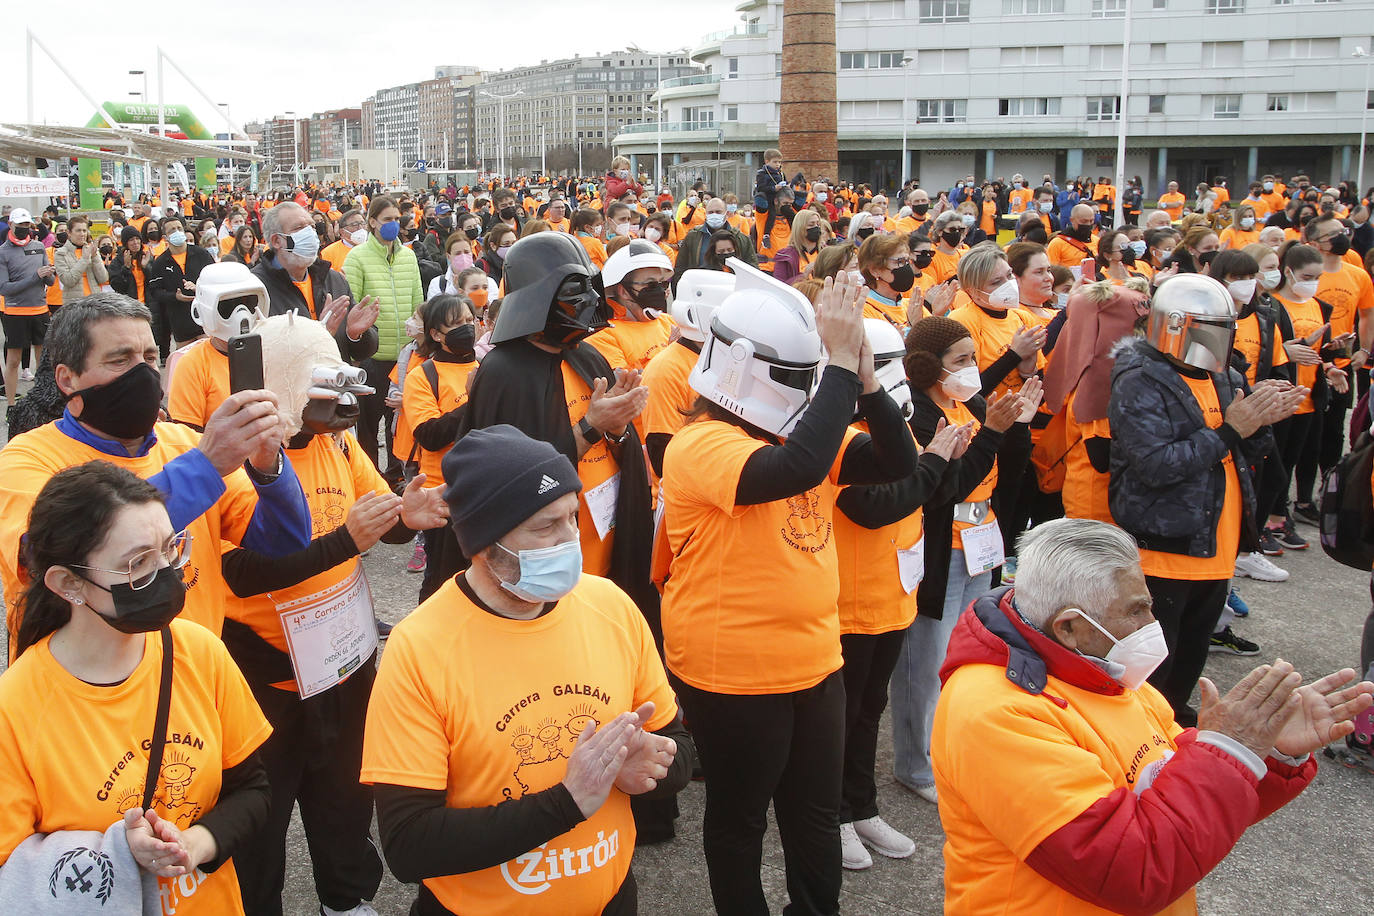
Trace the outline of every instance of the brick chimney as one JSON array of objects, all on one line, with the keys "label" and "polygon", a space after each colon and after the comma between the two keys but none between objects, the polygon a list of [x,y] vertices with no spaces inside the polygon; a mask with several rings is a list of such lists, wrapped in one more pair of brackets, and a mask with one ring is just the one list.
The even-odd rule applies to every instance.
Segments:
[{"label": "brick chimney", "polygon": [[835,0],[784,0],[779,148],[784,158],[784,168],[789,179],[799,170],[810,181],[822,175],[835,179],[838,170]]}]

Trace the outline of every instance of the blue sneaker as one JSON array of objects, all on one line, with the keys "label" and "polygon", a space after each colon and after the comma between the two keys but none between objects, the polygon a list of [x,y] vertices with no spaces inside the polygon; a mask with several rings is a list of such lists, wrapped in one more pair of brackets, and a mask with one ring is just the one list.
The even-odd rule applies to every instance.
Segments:
[{"label": "blue sneaker", "polygon": [[1230,589],[1227,600],[1227,604],[1230,608],[1236,617],[1241,618],[1249,617],[1250,609],[1234,587]]}]

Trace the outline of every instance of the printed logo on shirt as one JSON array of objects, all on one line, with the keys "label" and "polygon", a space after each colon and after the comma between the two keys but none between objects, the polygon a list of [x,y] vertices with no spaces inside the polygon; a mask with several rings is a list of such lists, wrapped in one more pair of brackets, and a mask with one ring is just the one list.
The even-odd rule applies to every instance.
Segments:
[{"label": "printed logo on shirt", "polygon": [[538,895],[550,889],[552,881],[584,874],[605,866],[619,854],[619,831],[614,829],[609,836],[598,830],[596,843],[582,847],[547,848],[547,843],[500,865],[500,870],[508,885],[521,894]]},{"label": "printed logo on shirt", "polygon": [[[194,824],[203,812],[201,806],[188,797],[193,778],[200,768],[199,753],[205,750],[204,740],[189,733],[179,733],[168,730],[163,758],[153,805],[160,815],[184,829]],[[101,787],[95,793],[97,800],[104,802],[113,799],[116,811],[120,815],[142,804],[146,766],[132,751],[127,751],[112,767]],[[150,741],[143,741],[143,751],[150,751]]]},{"label": "printed logo on shirt", "polygon": [[[1127,784],[1132,786],[1137,794],[1143,792],[1154,780],[1163,766],[1173,754],[1166,740],[1157,733],[1147,742],[1142,742],[1131,758],[1126,777]],[[1145,761],[1153,751],[1163,747],[1163,755],[1145,764]]]},{"label": "printed logo on shirt", "polygon": [[542,495],[554,489],[558,486],[558,482],[545,473],[542,478],[536,495]]},{"label": "printed logo on shirt", "polygon": [[69,894],[88,895],[94,893],[95,899],[104,905],[112,893],[114,881],[114,866],[107,854],[84,847],[75,847],[62,855],[57,861],[50,875],[48,886],[51,896],[57,900],[59,889]]},{"label": "printed logo on shirt", "polygon": [[[512,754],[511,781],[501,789],[505,799],[520,798],[532,791],[539,791],[561,780],[578,737],[594,720],[607,718],[606,709],[612,705],[612,698],[598,686],[582,683],[560,683],[543,693],[533,692],[512,705],[495,724],[495,731],[509,735]],[[560,699],[561,703],[543,703],[542,696]]]},{"label": "printed logo on shirt", "polygon": [[781,534],[785,542],[794,549],[809,553],[817,553],[823,550],[831,540],[832,525],[821,509],[819,489],[813,489],[786,499],[790,511]]},{"label": "printed logo on shirt", "polygon": [[312,538],[318,538],[330,533],[345,524],[348,511],[346,505],[347,495],[342,489],[334,487],[317,487],[308,500],[312,516]]}]

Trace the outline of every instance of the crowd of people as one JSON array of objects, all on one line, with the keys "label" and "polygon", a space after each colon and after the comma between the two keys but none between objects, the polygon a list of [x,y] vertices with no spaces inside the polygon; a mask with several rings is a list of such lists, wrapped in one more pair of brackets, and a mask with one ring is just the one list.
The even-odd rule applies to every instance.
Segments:
[{"label": "crowd of people", "polygon": [[[678,794],[695,775],[705,780],[703,851],[717,913],[768,913],[760,872],[770,807],[783,845],[789,914],[838,914],[843,875],[918,849],[878,811],[876,757],[890,699],[895,780],[938,810],[945,833],[945,904],[948,912],[1194,912],[1196,887],[1254,823],[1296,798],[1317,775],[1316,753],[1373,772],[1374,611],[1350,667],[1308,679],[1283,660],[1261,665],[1225,693],[1202,674],[1210,652],[1255,656],[1236,579],[1287,580],[1275,557],[1309,547],[1317,474],[1342,462],[1351,407],[1368,427],[1368,367],[1374,335],[1370,199],[1351,185],[1263,175],[1234,200],[1223,178],[1147,206],[1138,179],[1118,193],[1107,179],[964,179],[934,195],[914,182],[895,193],[788,172],[770,149],[749,193],[716,192],[699,180],[679,200],[638,180],[622,157],[603,176],[397,191],[372,182],[130,200],[111,190],[104,217],[0,210],[0,268],[10,440],[0,452],[0,564],[11,662],[0,689],[0,906],[34,912],[94,912],[110,898],[167,914],[281,914],[291,813],[299,807],[322,916],[367,915],[385,869],[420,887],[411,914],[636,913],[635,845],[674,841]],[[362,558],[379,542],[406,544],[419,605],[393,628],[378,621]]]}]

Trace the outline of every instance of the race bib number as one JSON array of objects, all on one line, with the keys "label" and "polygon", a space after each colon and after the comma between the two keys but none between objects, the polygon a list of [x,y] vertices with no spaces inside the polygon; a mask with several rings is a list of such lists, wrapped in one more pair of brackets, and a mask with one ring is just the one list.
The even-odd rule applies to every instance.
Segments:
[{"label": "race bib number", "polygon": [[372,656],[378,644],[373,601],[362,567],[358,565],[351,576],[326,590],[276,606],[280,616],[300,696],[304,699],[332,688],[344,680]]},{"label": "race bib number", "polygon": [[1003,565],[1005,558],[1001,533],[997,520],[965,529],[961,533],[965,562],[968,573],[971,577],[983,574]]},{"label": "race bib number", "polygon": [[925,564],[924,547],[924,538],[922,537],[912,547],[897,550],[899,576],[902,586],[907,594],[914,592],[924,577]]},{"label": "race bib number", "polygon": [[610,530],[615,527],[616,506],[620,487],[620,473],[618,472],[601,484],[583,491],[584,498],[599,538],[604,540]]}]

